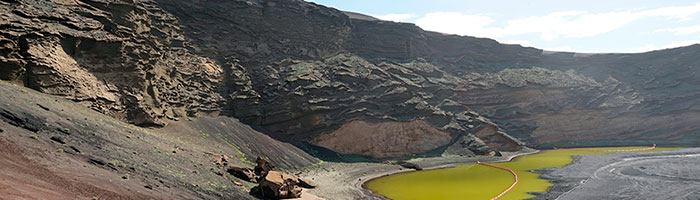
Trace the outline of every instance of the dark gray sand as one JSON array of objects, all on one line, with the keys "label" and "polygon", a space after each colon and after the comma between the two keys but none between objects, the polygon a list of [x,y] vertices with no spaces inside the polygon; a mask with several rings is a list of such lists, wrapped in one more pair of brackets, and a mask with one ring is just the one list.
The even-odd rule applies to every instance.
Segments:
[{"label": "dark gray sand", "polygon": [[700,148],[693,148],[664,152],[634,153],[620,153],[601,155],[592,155],[576,156],[573,163],[564,167],[540,170],[536,171],[543,174],[542,178],[552,180],[556,185],[550,188],[548,192],[538,195],[535,199],[558,199],[562,200],[577,199],[636,199],[677,199],[700,200]]}]

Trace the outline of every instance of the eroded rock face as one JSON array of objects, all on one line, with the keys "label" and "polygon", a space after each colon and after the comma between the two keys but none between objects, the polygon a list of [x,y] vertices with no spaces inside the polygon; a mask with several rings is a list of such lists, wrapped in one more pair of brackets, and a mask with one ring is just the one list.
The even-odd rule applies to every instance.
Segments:
[{"label": "eroded rock face", "polygon": [[422,120],[416,120],[408,122],[380,122],[376,123],[361,121],[355,121],[345,124],[339,129],[331,133],[322,135],[317,138],[312,143],[345,154],[357,154],[371,156],[378,158],[395,157],[417,154],[432,150],[449,143],[451,139],[450,133],[445,131],[438,130]]},{"label": "eroded rock face", "polygon": [[[109,1],[103,0],[55,1],[23,0],[0,4],[0,78],[20,83],[46,93],[60,95],[122,120],[141,125],[162,125],[171,120],[208,115],[229,115],[261,128],[277,139],[294,143],[320,141],[338,151],[365,155],[382,156],[419,154],[445,145],[462,154],[517,150],[523,144],[568,146],[617,144],[620,139],[629,144],[698,144],[688,137],[700,131],[700,74],[700,45],[638,54],[584,54],[549,52],[517,45],[505,45],[489,39],[448,35],[422,30],[414,24],[387,22],[298,0],[257,0],[173,1],[167,0]],[[372,146],[346,147],[335,143],[361,144],[352,138],[335,133],[354,121],[411,123],[421,119],[426,123],[404,133],[424,131],[425,126],[446,133],[415,137],[387,131],[388,136],[371,136],[399,146],[389,148]],[[424,139],[433,141],[411,141],[407,138]]]},{"label": "eroded rock face", "polygon": [[[494,124],[455,100],[462,89],[461,85],[467,85],[462,78],[446,72],[437,65],[419,57],[428,53],[426,39],[421,30],[412,24],[399,24],[376,21],[370,24],[350,18],[345,13],[325,7],[300,1],[214,1],[205,3],[189,1],[157,1],[165,10],[178,16],[184,32],[200,52],[218,60],[234,55],[249,73],[253,90],[260,95],[259,104],[248,106],[249,112],[240,112],[241,109],[232,108],[234,114],[247,123],[262,126],[278,139],[289,141],[311,141],[321,134],[330,133],[353,121],[390,121],[405,122],[422,119],[434,128],[451,134],[473,132],[483,125]],[[443,145],[450,142],[442,139],[438,143]],[[227,34],[211,34],[219,31]],[[209,23],[200,23],[206,18]],[[424,152],[410,152],[403,155]],[[221,18],[211,18],[211,14]],[[233,107],[238,104],[226,104]],[[305,20],[290,20],[300,18]]]},{"label": "eroded rock face", "polygon": [[[376,54],[387,55],[388,60],[359,57],[375,48],[359,49],[354,39],[361,32],[343,12],[301,1],[218,1],[205,3],[193,1],[115,1],[91,0],[63,2],[27,0],[0,5],[4,11],[0,21],[9,27],[0,31],[0,48],[3,79],[18,82],[42,92],[62,96],[119,119],[142,126],[163,125],[172,120],[209,115],[233,115],[247,123],[264,127],[275,138],[290,142],[308,142],[323,133],[329,133],[354,120],[406,122],[423,118],[431,128],[448,133],[468,132],[473,128],[492,123],[453,100],[463,82],[461,78],[450,74],[424,59],[390,60],[424,54],[404,53],[407,49],[392,49],[390,44]],[[391,155],[406,155],[425,152],[450,142],[447,136],[416,147],[397,148]],[[421,37],[411,32],[419,30],[414,25],[400,25],[412,37]],[[400,39],[391,43],[400,44],[407,40]],[[406,153],[398,153],[402,149],[413,149]],[[326,34],[307,34],[311,31]]]},{"label": "eroded rock face", "polygon": [[220,62],[190,53],[191,46],[180,32],[175,18],[148,1],[129,1],[117,2],[96,0],[59,2],[27,0],[0,4],[1,17],[6,27],[0,30],[0,40],[2,44],[2,79],[15,81],[45,93],[62,96],[117,118],[139,125],[163,125],[169,120],[206,115],[215,115],[221,112],[226,96],[234,93],[238,96],[245,96],[244,84],[235,92],[220,92],[218,87],[228,82],[247,81],[230,75],[244,73],[235,62]]}]

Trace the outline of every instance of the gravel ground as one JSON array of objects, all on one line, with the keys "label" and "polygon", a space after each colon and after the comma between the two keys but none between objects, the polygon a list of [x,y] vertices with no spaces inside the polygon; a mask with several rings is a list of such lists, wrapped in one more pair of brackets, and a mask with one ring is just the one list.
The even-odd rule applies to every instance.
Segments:
[{"label": "gravel ground", "polygon": [[[300,177],[310,179],[318,183],[319,187],[308,191],[322,198],[337,200],[348,199],[386,199],[382,197],[374,194],[370,191],[362,188],[362,184],[371,179],[383,176],[404,172],[412,171],[412,169],[407,169],[399,166],[379,163],[345,163],[325,162],[319,167],[294,174]],[[475,157],[442,157],[415,159],[410,161],[416,163],[424,169],[446,168],[461,164],[467,164],[476,163],[476,161],[489,162],[501,162],[508,161],[515,157],[539,152],[537,150],[527,149],[516,152],[504,152],[502,157],[477,156]]]},{"label": "gravel ground", "polygon": [[538,170],[538,173],[543,173],[543,178],[553,181],[556,185],[550,188],[548,192],[540,195],[532,199],[559,199],[563,200],[574,199],[687,199],[700,200],[700,152],[700,148],[691,148],[673,151],[641,153],[620,153],[600,155],[591,155],[577,156],[573,163],[564,167]]}]

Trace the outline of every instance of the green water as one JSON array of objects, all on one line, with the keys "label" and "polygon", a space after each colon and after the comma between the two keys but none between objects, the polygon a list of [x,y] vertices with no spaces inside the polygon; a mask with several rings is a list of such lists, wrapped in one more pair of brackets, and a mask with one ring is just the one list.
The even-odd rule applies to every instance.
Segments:
[{"label": "green water", "polygon": [[[495,197],[510,186],[514,180],[513,176],[506,171],[475,164],[469,164],[448,168],[408,172],[382,177],[368,181],[364,186],[375,193],[396,200],[419,200],[436,199],[440,200],[461,199],[489,199]],[[544,192],[553,184],[546,180],[538,178],[539,174],[528,172],[531,170],[564,166],[572,162],[572,156],[576,155],[597,154],[604,154],[608,152],[596,152],[561,150],[545,150],[540,153],[519,157],[510,162],[498,163],[492,163],[494,165],[511,169],[518,174],[519,182],[512,190],[499,199],[524,199],[532,197],[528,192]],[[617,148],[588,148],[591,149],[633,149],[645,147],[619,147]],[[674,150],[679,148],[657,148],[651,151]]]}]

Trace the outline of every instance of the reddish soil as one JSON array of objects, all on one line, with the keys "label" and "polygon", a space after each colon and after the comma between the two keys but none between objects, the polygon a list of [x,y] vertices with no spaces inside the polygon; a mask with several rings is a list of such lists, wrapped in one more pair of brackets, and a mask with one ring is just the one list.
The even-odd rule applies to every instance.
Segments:
[{"label": "reddish soil", "polygon": [[[76,159],[79,155],[72,155],[57,152],[49,145],[40,141],[30,138],[31,132],[11,126],[1,121],[0,126],[4,131],[0,136],[0,199],[91,199],[95,198],[104,199],[157,199],[164,198],[159,193],[158,197],[142,194],[145,189],[143,183],[137,180],[123,180],[119,174],[87,163]],[[21,134],[6,134],[10,132]]]},{"label": "reddish soil", "polygon": [[446,131],[442,131],[435,128],[423,120],[417,120],[406,122],[398,122],[392,121],[375,123],[357,120],[349,122],[343,125],[336,131],[318,137],[311,143],[345,154],[357,154],[371,156],[376,158],[397,157],[424,153],[433,150],[449,143],[451,139],[450,133]]}]

